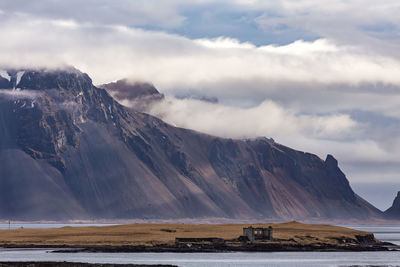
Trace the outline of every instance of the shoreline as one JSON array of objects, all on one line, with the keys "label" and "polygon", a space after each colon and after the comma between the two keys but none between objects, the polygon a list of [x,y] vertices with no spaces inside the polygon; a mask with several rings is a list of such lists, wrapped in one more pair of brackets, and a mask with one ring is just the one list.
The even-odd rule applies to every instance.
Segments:
[{"label": "shoreline", "polygon": [[3,249],[49,249],[51,253],[218,253],[241,252],[364,252],[387,251],[400,252],[400,246],[387,242],[381,242],[376,244],[364,245],[354,245],[342,246],[325,244],[316,246],[317,245],[292,245],[275,243],[271,244],[249,244],[240,246],[224,245],[218,245],[200,244],[188,246],[186,245],[172,245],[164,244],[152,246],[89,246],[85,247],[81,246],[71,246],[33,245],[16,245],[10,244],[0,246]]},{"label": "shoreline", "polygon": [[[78,225],[111,225],[134,224],[194,224],[192,225],[201,224],[208,224],[212,225],[219,224],[261,224],[265,221],[272,223],[284,223],[288,220],[278,219],[243,219],[217,218],[199,218],[195,219],[191,218],[181,218],[179,219],[103,219],[87,220],[83,219],[71,220],[41,220],[37,221],[21,220],[12,220],[0,219],[0,224],[7,224],[11,221],[11,225],[15,224],[20,225],[26,224],[60,225],[65,224]],[[327,224],[339,226],[393,226],[399,226],[400,220],[396,219],[373,219],[366,222],[363,220],[342,220],[312,219],[306,220],[302,219],[297,221],[306,224]]]},{"label": "shoreline", "polygon": [[214,247],[206,248],[205,247],[199,248],[189,248],[167,247],[163,247],[158,247],[97,247],[93,247],[74,250],[56,250],[51,253],[222,253],[245,252],[369,252],[384,251],[391,252],[400,251],[400,248],[396,249],[391,249],[387,247],[362,247],[342,248],[326,246],[328,247],[317,248],[306,246],[292,247],[286,246],[278,247],[280,246],[268,247],[257,246],[249,248],[247,247],[240,248],[224,247],[218,248]]}]

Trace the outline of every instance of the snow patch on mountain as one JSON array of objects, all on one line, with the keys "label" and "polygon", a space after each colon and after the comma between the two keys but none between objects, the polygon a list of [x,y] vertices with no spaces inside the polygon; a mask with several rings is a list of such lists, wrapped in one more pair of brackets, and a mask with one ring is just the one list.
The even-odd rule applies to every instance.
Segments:
[{"label": "snow patch on mountain", "polygon": [[8,73],[8,72],[4,70],[0,70],[0,77],[2,77],[6,79],[10,82],[11,81],[11,77]]},{"label": "snow patch on mountain", "polygon": [[16,84],[15,86],[16,88],[19,84],[22,78],[25,73],[25,71],[19,71],[17,74],[16,80]]}]

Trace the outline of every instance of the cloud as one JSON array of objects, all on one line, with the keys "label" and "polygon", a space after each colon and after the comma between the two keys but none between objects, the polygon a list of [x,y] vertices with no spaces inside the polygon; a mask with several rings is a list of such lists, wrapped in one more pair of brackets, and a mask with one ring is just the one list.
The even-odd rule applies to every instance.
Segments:
[{"label": "cloud", "polygon": [[15,90],[9,89],[11,90],[5,89],[0,89],[0,98],[4,98],[10,100],[29,99],[33,99],[37,98],[40,94],[38,91],[28,90]]},{"label": "cloud", "polygon": [[62,20],[46,20],[23,16],[9,18],[2,22],[1,35],[9,37],[0,43],[0,54],[3,62],[14,65],[19,63],[53,65],[67,63],[89,72],[98,84],[123,77],[132,77],[143,80],[150,80],[163,90],[199,89],[205,84],[219,83],[231,80],[253,81],[258,80],[265,83],[292,82],[296,83],[345,84],[358,85],[362,83],[379,83],[400,85],[400,61],[377,54],[365,53],[361,47],[341,46],[323,38],[313,42],[298,41],[285,46],[266,46],[256,47],[248,43],[241,43],[235,39],[225,38],[191,40],[180,36],[159,32],[152,32],[121,26],[97,26]]},{"label": "cloud", "polygon": [[42,0],[33,1],[19,0],[8,1],[6,0],[0,0],[0,8],[8,12],[30,14],[44,18],[51,19],[73,20],[84,23],[103,24],[115,24],[136,26],[141,25],[162,25],[167,28],[180,25],[185,18],[179,14],[177,6],[179,2],[175,1],[136,0],[135,1],[123,0],[114,1],[104,0],[87,0],[83,1],[75,0],[64,1]]},{"label": "cloud", "polygon": [[[400,5],[398,1],[390,0],[385,0],[377,2],[372,0],[361,1],[357,0],[341,1],[334,0],[330,1],[325,1],[323,5],[318,1],[314,0],[284,0],[271,2],[257,1],[251,5],[256,9],[269,11],[256,18],[257,23],[267,31],[284,26],[308,31],[343,44],[347,44],[360,45],[366,48],[398,58],[399,38],[400,21],[397,15]],[[274,16],[268,15],[272,12],[276,14]],[[241,3],[249,8],[249,4]]]},{"label": "cloud", "polygon": [[260,44],[273,43],[288,43],[288,40],[324,38],[345,44],[361,45],[394,56],[398,57],[400,20],[398,19],[399,3],[394,0],[384,0],[377,2],[373,0],[350,0],[346,1],[336,0],[326,0],[322,6],[318,0],[278,0],[274,1],[242,0],[195,0],[191,1],[177,0],[88,0],[82,1],[76,0],[64,1],[42,0],[31,1],[23,0],[0,0],[0,10],[12,15],[25,14],[46,19],[74,21],[96,25],[122,25],[128,27],[143,27],[153,29],[160,29],[188,36],[231,36],[246,41],[253,40]]},{"label": "cloud", "polygon": [[256,107],[248,108],[242,108],[229,106],[192,99],[177,99],[173,97],[166,97],[164,101],[157,102],[151,106],[149,113],[162,118],[167,122],[177,125],[181,127],[193,129],[219,136],[226,136],[234,138],[250,138],[263,136],[267,136],[271,137],[293,135],[294,133],[312,136],[316,138],[329,138],[333,135],[335,139],[346,137],[354,131],[359,125],[347,115],[341,114],[321,116],[305,115],[297,114],[293,111],[288,110],[271,101],[265,101]]}]

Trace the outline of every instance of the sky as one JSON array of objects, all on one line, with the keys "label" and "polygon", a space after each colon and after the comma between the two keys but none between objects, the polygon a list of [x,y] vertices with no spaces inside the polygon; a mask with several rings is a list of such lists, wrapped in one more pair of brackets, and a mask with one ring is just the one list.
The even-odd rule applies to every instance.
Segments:
[{"label": "sky", "polygon": [[[174,125],[229,138],[272,137],[275,141],[293,148],[314,153],[324,159],[328,153],[334,155],[356,192],[381,209],[389,208],[400,186],[400,52],[400,2],[395,0],[281,0],[269,1],[247,0],[134,0],[0,0],[0,67],[55,67],[72,65],[90,75],[96,85],[124,78],[153,83],[167,98],[151,108],[150,113]],[[198,100],[205,97],[218,99],[217,104]]]}]

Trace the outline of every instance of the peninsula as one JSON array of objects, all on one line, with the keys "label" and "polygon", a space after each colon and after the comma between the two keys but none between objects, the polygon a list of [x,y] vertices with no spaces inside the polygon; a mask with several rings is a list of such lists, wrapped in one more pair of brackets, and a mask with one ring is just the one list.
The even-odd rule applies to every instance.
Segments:
[{"label": "peninsula", "polygon": [[105,226],[75,227],[65,227],[53,229],[24,229],[0,230],[0,247],[41,247],[58,248],[58,252],[151,252],[215,252],[238,251],[365,251],[388,250],[395,247],[390,244],[381,242],[375,238],[372,233],[337,226],[304,224],[296,222],[287,223],[263,224],[250,225],[256,229],[273,229],[273,233],[270,233],[268,240],[250,240],[243,236],[243,228],[248,229],[248,224],[195,225],[191,224],[140,224]]}]

